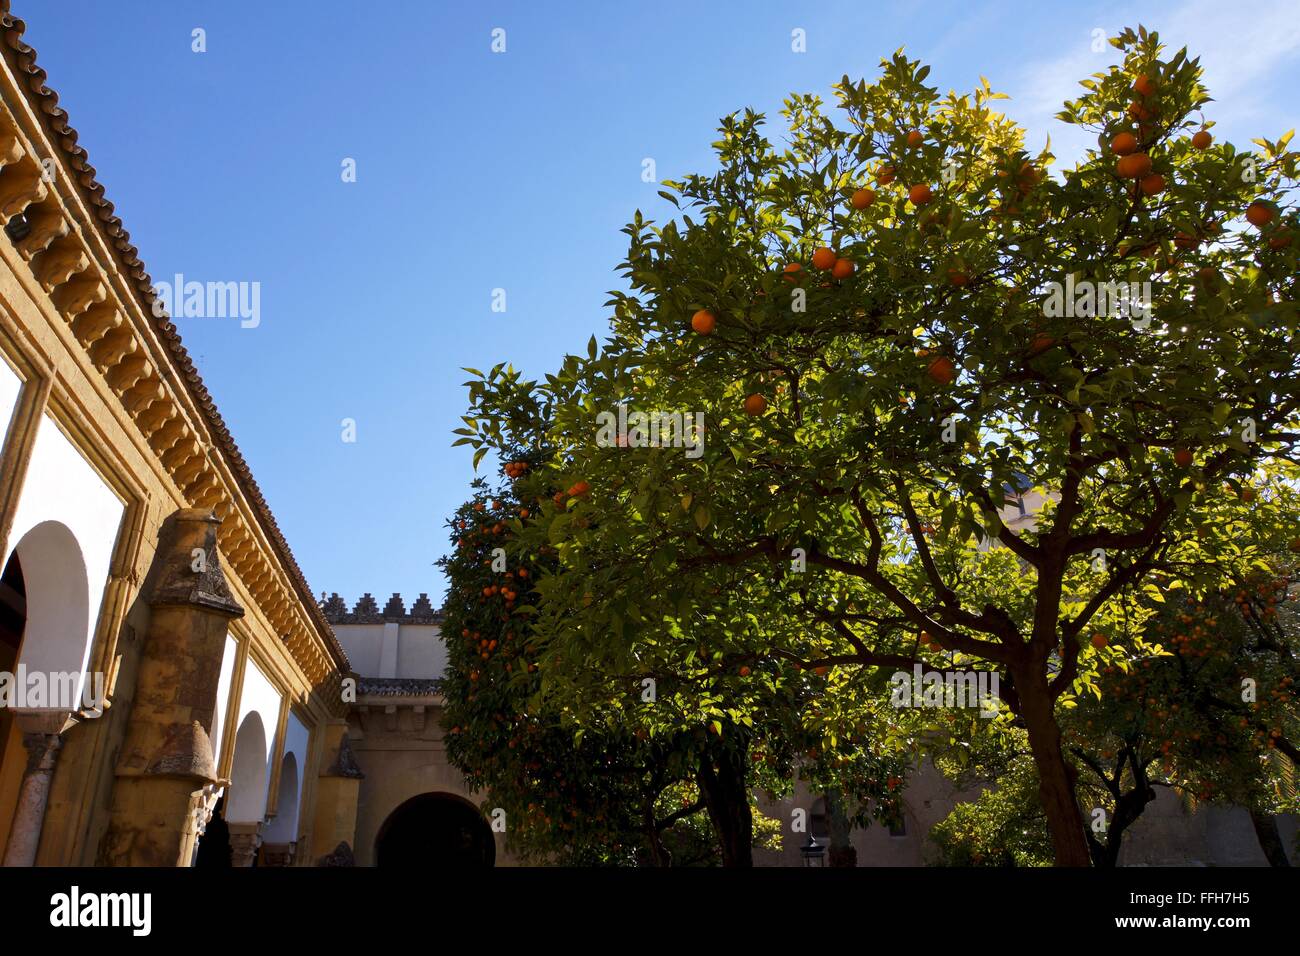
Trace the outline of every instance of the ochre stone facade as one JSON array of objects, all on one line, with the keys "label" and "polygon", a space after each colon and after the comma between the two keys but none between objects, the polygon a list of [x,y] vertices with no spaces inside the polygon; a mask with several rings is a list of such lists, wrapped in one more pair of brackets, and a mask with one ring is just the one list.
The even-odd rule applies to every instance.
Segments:
[{"label": "ochre stone facade", "polygon": [[307,865],[353,839],[357,780],[331,775],[345,722],[340,686],[350,668],[170,320],[154,316],[152,283],[35,59],[6,0],[0,0],[0,426],[0,549],[5,577],[0,587],[0,672],[69,675],[75,690],[103,685],[102,707],[51,696],[0,709],[0,849],[7,865],[188,865],[219,801],[224,801],[230,845],[263,865]]}]

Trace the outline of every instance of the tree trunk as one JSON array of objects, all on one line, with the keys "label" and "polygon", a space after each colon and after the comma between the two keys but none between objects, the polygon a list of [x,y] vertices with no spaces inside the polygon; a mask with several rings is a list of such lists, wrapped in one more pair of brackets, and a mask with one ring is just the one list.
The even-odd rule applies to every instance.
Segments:
[{"label": "tree trunk", "polygon": [[1118,859],[1122,845],[1123,834],[1135,823],[1144,811],[1146,806],[1155,799],[1155,791],[1147,786],[1144,777],[1135,788],[1122,794],[1116,804],[1115,811],[1107,829],[1104,843],[1090,837],[1089,842],[1091,848],[1093,864],[1098,867],[1115,868],[1118,864]]},{"label": "tree trunk", "polygon": [[1043,674],[1016,673],[1014,679],[1031,750],[1039,776],[1041,799],[1053,845],[1056,866],[1088,867],[1091,860],[1084,822],[1076,798],[1073,773],[1066,761],[1061,744],[1061,734],[1054,715],[1050,690]]},{"label": "tree trunk", "polygon": [[744,762],[744,747],[721,746],[711,755],[702,756],[697,778],[718,842],[724,867],[752,867],[752,818]]},{"label": "tree trunk", "polygon": [[1271,867],[1289,867],[1290,865],[1277,825],[1276,819],[1273,815],[1251,809],[1250,815],[1259,843]]},{"label": "tree trunk", "polygon": [[830,838],[827,860],[830,867],[857,867],[857,849],[851,844],[851,823],[845,811],[843,794],[835,792],[826,792],[825,797]]}]

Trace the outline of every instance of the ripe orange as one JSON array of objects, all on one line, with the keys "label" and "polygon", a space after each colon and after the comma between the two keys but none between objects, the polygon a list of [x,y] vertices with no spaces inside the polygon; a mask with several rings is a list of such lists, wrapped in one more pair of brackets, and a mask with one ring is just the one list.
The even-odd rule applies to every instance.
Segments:
[{"label": "ripe orange", "polygon": [[1274,236],[1269,239],[1269,246],[1273,249],[1279,249],[1289,247],[1292,242],[1292,236],[1289,230],[1281,229]]},{"label": "ripe orange", "polygon": [[864,209],[874,203],[875,195],[874,191],[868,188],[860,188],[853,193],[851,199],[851,204],[854,208],[859,210]]},{"label": "ripe orange", "polygon": [[825,676],[828,672],[829,668],[826,666],[820,666],[815,668],[815,673],[819,676]]},{"label": "ripe orange", "polygon": [[1138,142],[1135,136],[1129,132],[1121,132],[1112,139],[1111,146],[1112,151],[1120,156],[1126,156],[1136,151],[1138,147]]},{"label": "ripe orange", "polygon": [[1133,91],[1139,95],[1145,97],[1149,97],[1155,94],[1156,88],[1156,83],[1145,73],[1138,76],[1133,85]]},{"label": "ripe orange", "polygon": [[1300,553],[1300,538],[1295,538],[1290,541],[1289,545],[1289,549],[1293,552]]},{"label": "ripe orange", "polygon": [[892,183],[895,177],[895,170],[893,166],[884,166],[877,172],[876,179],[879,185],[886,185]]},{"label": "ripe orange", "polygon": [[919,206],[929,203],[932,199],[932,191],[930,186],[926,184],[918,184],[911,187],[909,191],[909,199],[914,205]]},{"label": "ripe orange", "polygon": [[1246,503],[1254,502],[1256,495],[1255,491],[1249,487],[1244,487],[1240,494],[1240,499]]},{"label": "ripe orange", "polygon": [[1165,190],[1165,180],[1163,176],[1159,174],[1152,174],[1141,179],[1140,183],[1140,187],[1143,193],[1149,196],[1156,195]]},{"label": "ripe orange", "polygon": [[907,133],[906,141],[907,145],[912,148],[920,146],[924,141],[924,134],[918,130],[912,130]]},{"label": "ripe orange", "polygon": [[969,277],[961,268],[953,267],[948,270],[947,275],[949,281],[953,286],[964,287],[969,283]]},{"label": "ripe orange", "polygon": [[1211,144],[1213,140],[1212,134],[1206,130],[1202,129],[1193,135],[1191,142],[1194,148],[1202,151],[1208,148]]},{"label": "ripe orange", "polygon": [[748,396],[744,401],[744,409],[746,413],[752,416],[761,415],[765,410],[767,406],[767,402],[764,396],[756,393]]},{"label": "ripe orange", "polygon": [[932,380],[943,385],[951,384],[957,377],[955,365],[947,356],[940,356],[933,359],[927,367],[927,373]]},{"label": "ripe orange", "polygon": [[1254,201],[1247,207],[1245,215],[1247,220],[1256,227],[1261,228],[1271,222],[1274,216],[1273,211],[1268,204],[1261,201]]},{"label": "ripe orange", "polygon": [[691,325],[694,331],[701,335],[711,335],[716,326],[716,317],[711,311],[701,309],[692,316]]},{"label": "ripe orange", "polygon": [[1055,344],[1054,338],[1047,333],[1041,332],[1032,338],[1029,348],[1029,352],[1031,356],[1036,356],[1049,349]]},{"label": "ripe orange", "polygon": [[1151,161],[1149,155],[1138,152],[1122,157],[1116,165],[1117,174],[1123,178],[1140,178],[1149,174],[1151,170]]},{"label": "ripe orange", "polygon": [[1193,454],[1190,450],[1183,448],[1177,448],[1174,453],[1174,460],[1176,465],[1180,468],[1188,468],[1193,462],[1194,458]]},{"label": "ripe orange", "polygon": [[855,268],[854,264],[851,260],[840,258],[835,261],[832,270],[832,276],[837,279],[843,279],[847,278],[853,274]]},{"label": "ripe orange", "polygon": [[1094,633],[1091,638],[1091,643],[1094,648],[1100,649],[1105,647],[1109,643],[1105,635],[1100,633]]},{"label": "ripe orange", "polygon": [[571,486],[567,493],[571,497],[580,497],[586,495],[590,490],[590,484],[585,480],[580,480]]},{"label": "ripe orange", "polygon": [[798,263],[788,263],[784,268],[785,278],[789,281],[794,282],[798,278],[797,274],[802,271],[802,266]]},{"label": "ripe orange", "polygon": [[750,672],[750,668],[747,666],[741,666],[739,669],[739,675],[743,677],[749,676]]},{"label": "ripe orange", "polygon": [[812,265],[819,270],[827,270],[832,268],[837,258],[833,250],[827,247],[820,247],[814,251],[812,258]]},{"label": "ripe orange", "polygon": [[1158,114],[1156,110],[1149,108],[1138,102],[1133,102],[1128,106],[1127,111],[1128,115],[1141,121],[1152,119]]}]

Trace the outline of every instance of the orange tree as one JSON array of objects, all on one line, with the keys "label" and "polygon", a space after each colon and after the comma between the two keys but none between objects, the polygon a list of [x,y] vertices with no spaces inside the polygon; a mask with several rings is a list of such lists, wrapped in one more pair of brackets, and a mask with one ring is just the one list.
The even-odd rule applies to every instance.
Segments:
[{"label": "orange tree", "polygon": [[[655,643],[667,653],[646,649],[630,669],[601,664],[581,668],[585,681],[565,684],[560,659],[546,653],[531,636],[527,614],[534,581],[555,566],[554,550],[547,543],[529,545],[523,534],[536,512],[537,499],[519,497],[523,490],[552,492],[527,477],[546,455],[520,448],[503,467],[509,482],[492,491],[481,478],[475,484],[475,495],[449,521],[453,550],[441,563],[450,584],[444,607],[449,660],[443,686],[449,757],[491,808],[505,810],[510,847],[519,854],[578,863],[750,864],[753,846],[771,846],[776,823],[753,817],[754,789],[784,790],[794,756],[811,745],[798,720],[799,688],[766,689],[763,680],[744,681],[755,658],[739,653],[726,660],[679,632],[665,631]],[[884,781],[901,768],[859,759],[855,771]],[[838,761],[837,774],[849,772],[834,748],[820,762]],[[518,415],[503,431],[527,435]]]},{"label": "orange tree", "polygon": [[[1002,696],[1027,734],[1057,864],[1087,865],[1090,859],[1073,766],[1062,745],[1057,702],[1091,680],[1112,651],[1087,644],[1122,589],[1146,586],[1158,562],[1195,563],[1196,527],[1231,497],[1248,496],[1256,467],[1288,452],[1296,436],[1295,214],[1285,203],[1297,166],[1285,137],[1248,153],[1215,139],[1201,111],[1209,102],[1197,62],[1141,28],[1113,39],[1122,61],[1090,79],[1058,118],[1096,132],[1097,144],[1072,168],[1049,175],[1050,153],[1026,154],[1022,130],[995,111],[987,83],[965,97],[925,86],[928,69],[895,54],[877,80],[837,83],[838,123],[811,94],[787,100],[787,144],[774,147],[752,110],[723,119],[716,171],[670,183],[662,195],[680,211],[662,226],[634,217],[608,341],[566,361],[538,390],[552,403],[550,483],[581,492],[549,500],[527,533],[556,547],[557,569],[541,581],[534,627],[547,653],[575,663],[633,658],[648,636],[713,604],[719,584],[743,569],[753,596],[748,607],[778,660],[792,635],[816,648],[815,666],[843,669],[906,668],[944,652],[1003,674]],[[519,397],[498,373],[472,384],[468,440],[485,450]],[[634,413],[679,412],[704,416],[701,446],[654,418],[608,440],[619,405]],[[1029,487],[1044,497],[1036,521],[1007,514],[1006,494]],[[985,543],[994,542],[1019,565],[994,583]],[[742,630],[738,618],[718,619],[710,634],[724,645]]]},{"label": "orange tree", "polygon": [[[515,610],[548,560],[545,554],[505,556],[512,537],[508,525],[530,513],[505,487],[491,493],[480,479],[474,496],[449,519],[454,550],[440,562],[450,585],[444,607],[448,665],[441,689],[447,701],[443,716],[449,760],[462,771],[469,786],[482,792],[487,810],[504,810],[508,843],[519,856],[597,864],[645,862],[667,866],[676,844],[689,851],[701,834],[689,824],[705,807],[691,791],[692,769],[669,740],[651,745],[635,736],[632,728],[610,727],[577,740],[560,712],[529,705],[540,679],[537,658],[528,642],[527,623]],[[526,461],[521,458],[509,467],[512,474]]]}]

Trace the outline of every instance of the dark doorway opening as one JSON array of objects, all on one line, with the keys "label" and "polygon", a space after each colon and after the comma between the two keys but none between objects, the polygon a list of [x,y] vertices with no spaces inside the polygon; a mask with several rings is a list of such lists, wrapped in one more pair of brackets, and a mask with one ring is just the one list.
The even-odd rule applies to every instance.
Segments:
[{"label": "dark doorway opening", "polygon": [[231,868],[232,864],[231,847],[228,828],[223,815],[225,794],[217,800],[212,817],[199,840],[194,864],[195,868]]},{"label": "dark doorway opening", "polygon": [[493,867],[495,861],[495,842],[490,828],[476,808],[455,795],[431,793],[412,798],[394,810],[382,826],[376,840],[376,862],[380,867],[452,869]]}]

